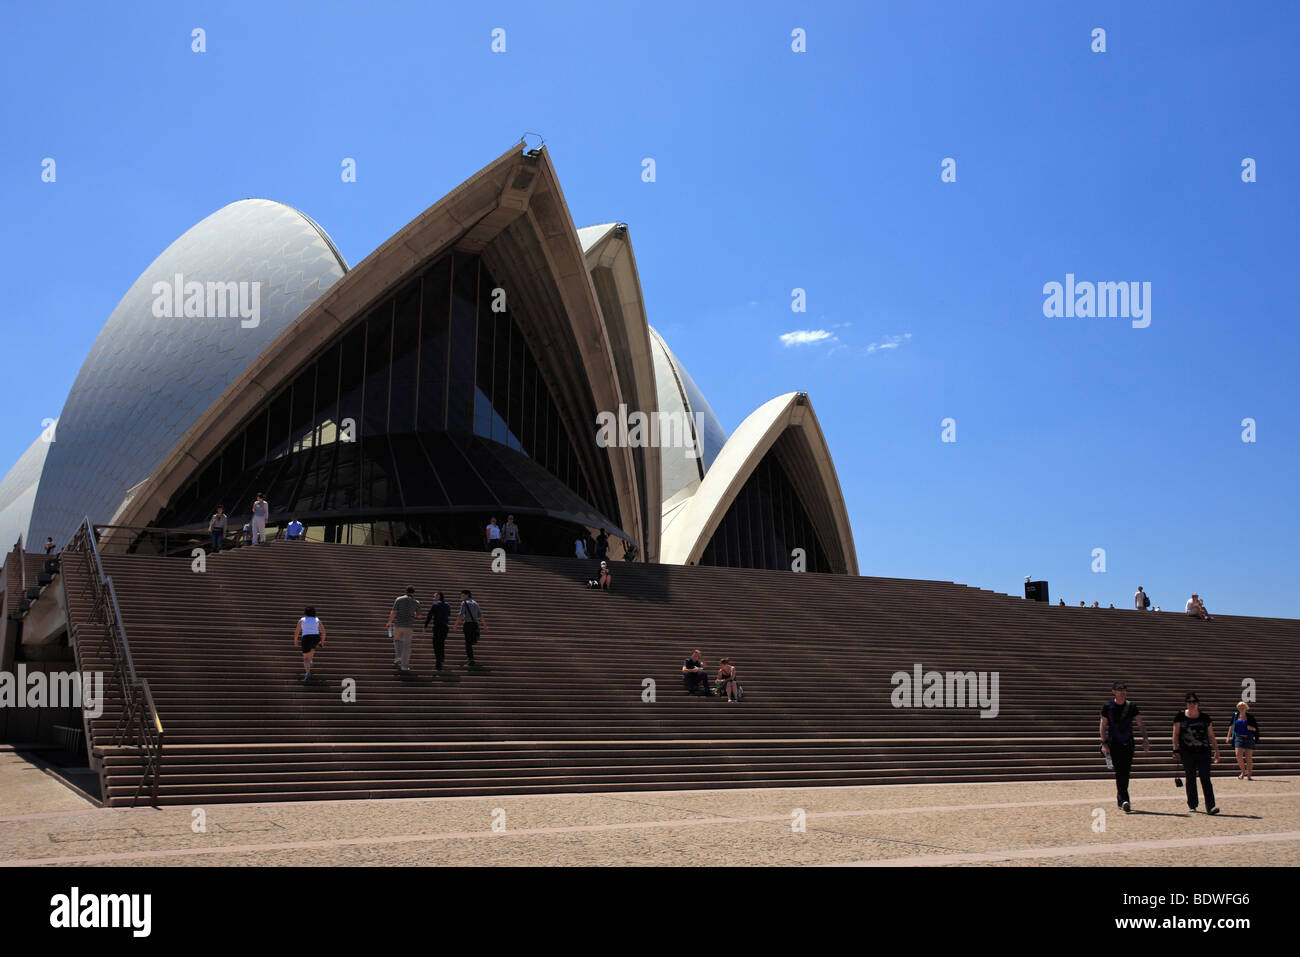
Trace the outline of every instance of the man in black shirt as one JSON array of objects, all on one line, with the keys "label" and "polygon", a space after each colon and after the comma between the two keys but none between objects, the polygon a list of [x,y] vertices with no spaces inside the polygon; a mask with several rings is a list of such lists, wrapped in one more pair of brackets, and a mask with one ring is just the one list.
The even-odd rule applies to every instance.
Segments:
[{"label": "man in black shirt", "polygon": [[434,593],[434,600],[426,616],[425,627],[429,628],[432,621],[433,634],[432,639],[436,662],[435,669],[442,671],[445,654],[445,642],[449,632],[450,605],[445,602],[442,592],[438,591]]},{"label": "man in black shirt", "polygon": [[1185,697],[1186,709],[1174,715],[1172,746],[1176,758],[1182,761],[1185,774],[1188,807],[1194,812],[1198,806],[1197,779],[1199,778],[1204,791],[1208,814],[1218,814],[1211,779],[1211,752],[1213,764],[1219,763],[1219,746],[1210,715],[1199,710],[1199,697],[1193,692],[1189,692]]},{"label": "man in black shirt", "polygon": [[1135,749],[1134,726],[1142,734],[1144,751],[1150,752],[1149,739],[1138,706],[1127,701],[1126,683],[1117,681],[1112,684],[1113,701],[1103,705],[1101,709],[1100,732],[1102,753],[1112,759],[1116,780],[1118,806],[1126,812],[1132,811],[1128,789]]},{"label": "man in black shirt", "polygon": [[704,696],[710,695],[707,667],[702,659],[700,650],[695,649],[689,658],[685,659],[682,670],[684,687],[687,694],[695,694],[697,687]]}]

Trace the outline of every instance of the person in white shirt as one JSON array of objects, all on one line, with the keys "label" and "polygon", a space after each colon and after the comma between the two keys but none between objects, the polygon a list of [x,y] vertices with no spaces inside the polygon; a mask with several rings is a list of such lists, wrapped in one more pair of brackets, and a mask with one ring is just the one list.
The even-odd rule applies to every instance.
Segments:
[{"label": "person in white shirt", "polygon": [[266,544],[265,529],[269,515],[269,505],[262,493],[258,493],[252,510],[251,527],[251,544]]},{"label": "person in white shirt", "polygon": [[325,627],[316,614],[314,606],[306,606],[303,617],[298,620],[294,635],[294,645],[301,650],[304,667],[303,684],[311,681],[311,669],[315,651],[318,646],[323,646],[326,636]]},{"label": "person in white shirt", "polygon": [[1144,611],[1150,606],[1149,596],[1144,591],[1142,586],[1139,586],[1134,596],[1135,606],[1135,610]]},{"label": "person in white shirt", "polygon": [[1185,607],[1185,611],[1187,615],[1205,620],[1211,620],[1202,602],[1197,594],[1194,592],[1187,602]]},{"label": "person in white shirt", "polygon": [[491,551],[500,546],[501,538],[501,530],[494,515],[485,529],[485,542],[487,550]]}]

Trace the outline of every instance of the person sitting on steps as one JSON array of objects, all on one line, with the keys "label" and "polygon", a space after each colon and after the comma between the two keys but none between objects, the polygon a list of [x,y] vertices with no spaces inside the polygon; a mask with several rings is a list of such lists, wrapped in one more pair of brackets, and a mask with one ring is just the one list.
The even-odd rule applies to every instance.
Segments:
[{"label": "person sitting on steps", "polygon": [[1212,620],[1207,612],[1203,602],[1196,593],[1193,593],[1187,602],[1185,608],[1185,613],[1189,616],[1208,621]]},{"label": "person sitting on steps", "polygon": [[688,694],[696,694],[697,691],[705,696],[712,696],[709,686],[707,667],[702,658],[700,650],[696,648],[689,658],[685,659],[682,669],[684,690]]},{"label": "person sitting on steps", "polygon": [[719,691],[725,694],[729,703],[734,703],[740,700],[740,690],[734,665],[729,657],[723,657],[721,661],[718,676]]}]

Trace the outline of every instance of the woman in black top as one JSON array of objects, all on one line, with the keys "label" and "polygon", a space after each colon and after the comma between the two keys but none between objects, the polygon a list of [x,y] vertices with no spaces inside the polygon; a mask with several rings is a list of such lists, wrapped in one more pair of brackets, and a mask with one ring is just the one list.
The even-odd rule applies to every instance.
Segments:
[{"label": "woman in black top", "polygon": [[1198,806],[1197,782],[1198,778],[1204,791],[1208,814],[1218,814],[1219,810],[1216,805],[1211,779],[1211,751],[1214,765],[1219,762],[1219,746],[1210,715],[1200,711],[1198,695],[1190,691],[1185,698],[1186,708],[1174,716],[1172,743],[1174,755],[1182,761],[1186,779],[1187,801],[1189,808],[1195,812]]}]

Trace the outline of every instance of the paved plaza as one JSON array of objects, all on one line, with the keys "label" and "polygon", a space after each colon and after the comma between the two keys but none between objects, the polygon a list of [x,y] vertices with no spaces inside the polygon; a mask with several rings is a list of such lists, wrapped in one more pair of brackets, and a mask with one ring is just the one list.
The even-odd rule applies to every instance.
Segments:
[{"label": "paved plaza", "polygon": [[1300,778],[1262,776],[1251,782],[1216,778],[1221,815],[1191,814],[1170,779],[1138,780],[1133,787],[1135,814],[1116,810],[1110,781],[647,792],[530,796],[340,801],[119,809],[97,808],[13,751],[0,750],[0,865],[318,865],[844,865],[923,866],[1300,865]]}]

